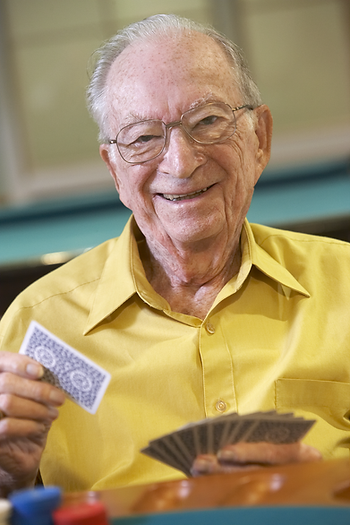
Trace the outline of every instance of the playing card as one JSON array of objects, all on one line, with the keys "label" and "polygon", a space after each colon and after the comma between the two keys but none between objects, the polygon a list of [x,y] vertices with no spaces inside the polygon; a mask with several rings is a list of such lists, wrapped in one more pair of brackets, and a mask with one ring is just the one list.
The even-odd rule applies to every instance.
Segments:
[{"label": "playing card", "polygon": [[191,463],[193,461],[193,457],[184,442],[178,434],[174,433],[169,435],[164,438],[168,446],[172,449],[175,454],[180,456],[181,458],[185,458],[187,462]]},{"label": "playing card", "polygon": [[228,418],[227,421],[218,421],[216,424],[215,420],[212,424],[216,427],[218,424],[219,431],[220,433],[220,428],[223,424],[223,427],[221,433],[220,440],[217,444],[216,448],[215,453],[222,448],[227,445],[236,442],[235,437],[241,424],[241,420],[237,417],[234,418]]},{"label": "playing card", "polygon": [[216,451],[221,449],[223,445],[225,437],[226,429],[228,426],[228,422],[224,420],[216,421],[215,420],[208,423],[208,428],[211,427],[209,431],[211,444],[211,448]]},{"label": "playing card", "polygon": [[190,463],[184,458],[178,458],[167,446],[164,440],[155,440],[150,442],[148,447],[141,450],[141,452],[160,461],[173,467],[183,472],[188,476],[190,476]]},{"label": "playing card", "polygon": [[95,363],[51,333],[35,321],[32,321],[26,334],[20,349],[20,353],[28,356],[41,363],[44,367],[44,375],[42,380],[47,382],[61,389],[75,402],[90,413],[94,414],[98,407],[110,380],[110,374]]},{"label": "playing card", "polygon": [[164,453],[168,455],[180,465],[181,465],[180,469],[184,470],[182,471],[188,470],[188,467],[191,463],[191,459],[189,458],[187,453],[184,453],[175,441],[172,435],[168,435],[158,441],[153,442],[154,446],[158,449],[162,449]]},{"label": "playing card", "polygon": [[252,419],[242,418],[243,419],[233,421],[229,423],[230,431],[228,435],[226,444],[233,444],[242,441],[247,441],[247,437],[250,433],[250,430],[256,420]]},{"label": "playing card", "polygon": [[289,418],[283,418],[277,419],[272,417],[255,421],[246,434],[245,441],[250,442],[267,442],[277,444],[287,444],[294,443],[300,440],[313,425],[314,421],[309,421],[298,418],[293,419]]},{"label": "playing card", "polygon": [[192,432],[194,433],[195,442],[196,446],[196,451],[197,455],[202,454],[206,454],[209,448],[209,446],[208,437],[210,440],[208,433],[208,426],[202,423],[197,425],[192,428]]},{"label": "playing card", "polygon": [[173,437],[179,445],[179,449],[183,450],[183,454],[187,459],[190,466],[198,454],[197,450],[199,446],[197,434],[196,429],[193,429],[192,424],[191,427],[183,428],[178,431],[173,433]]}]

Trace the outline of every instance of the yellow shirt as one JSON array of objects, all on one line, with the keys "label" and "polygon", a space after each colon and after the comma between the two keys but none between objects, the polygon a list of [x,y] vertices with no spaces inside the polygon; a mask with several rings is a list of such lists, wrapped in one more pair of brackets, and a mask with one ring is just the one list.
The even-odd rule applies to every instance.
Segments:
[{"label": "yellow shirt", "polygon": [[259,410],[293,411],[298,415],[319,420],[304,440],[320,449],[325,458],[348,454],[348,445],[335,447],[340,439],[350,442],[350,245],[335,240],[303,235],[245,223],[241,238],[242,262],[239,274],[221,290],[205,320],[171,311],[167,302],[154,291],[146,279],[136,246],[144,240],[131,219],[119,239],[113,239],[84,254],[35,283],[19,296],[2,319],[0,331],[0,348],[17,352],[32,318],[110,372],[112,378],[97,413],[93,416],[67,399],[50,431],[41,467],[44,484],[57,484],[68,490],[106,488],[182,477],[181,473],[139,453],[148,441],[192,421],[221,414],[218,409],[243,413]]}]

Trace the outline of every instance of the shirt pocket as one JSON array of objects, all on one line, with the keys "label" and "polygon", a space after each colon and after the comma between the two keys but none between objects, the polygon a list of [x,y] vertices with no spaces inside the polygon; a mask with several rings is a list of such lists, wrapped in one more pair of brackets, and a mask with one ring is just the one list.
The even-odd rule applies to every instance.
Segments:
[{"label": "shirt pocket", "polygon": [[344,449],[349,449],[350,445],[350,383],[320,380],[294,379],[283,379],[275,381],[275,389],[276,409],[281,412],[292,411],[297,415],[316,420],[314,425],[303,441],[312,445],[319,449],[325,458],[343,456],[347,453]]}]

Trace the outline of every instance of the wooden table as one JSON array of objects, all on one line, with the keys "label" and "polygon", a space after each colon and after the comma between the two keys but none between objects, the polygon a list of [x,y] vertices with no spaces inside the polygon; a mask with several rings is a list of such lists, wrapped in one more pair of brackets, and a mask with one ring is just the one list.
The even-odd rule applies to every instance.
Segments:
[{"label": "wooden table", "polygon": [[65,498],[65,506],[84,500],[100,500],[104,502],[112,519],[111,523],[149,525],[157,524],[168,525],[177,523],[194,525],[198,522],[202,525],[213,523],[217,525],[232,523],[248,525],[259,521],[259,525],[273,521],[286,525],[298,523],[339,525],[350,523],[350,460],[345,459],[303,464],[298,464],[260,469],[236,473],[210,476],[95,492],[68,494]]}]

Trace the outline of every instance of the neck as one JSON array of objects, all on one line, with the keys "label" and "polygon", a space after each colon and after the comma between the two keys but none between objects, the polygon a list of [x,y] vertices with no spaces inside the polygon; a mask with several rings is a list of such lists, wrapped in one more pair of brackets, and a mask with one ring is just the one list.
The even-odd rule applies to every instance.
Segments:
[{"label": "neck", "polygon": [[140,248],[140,254],[148,280],[156,292],[167,300],[172,310],[204,319],[209,311],[217,295],[224,286],[239,270],[241,261],[240,242],[240,231],[231,242],[209,242],[200,246],[193,245],[182,247],[171,245],[165,248],[163,244],[147,241]]}]

